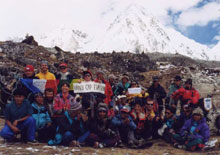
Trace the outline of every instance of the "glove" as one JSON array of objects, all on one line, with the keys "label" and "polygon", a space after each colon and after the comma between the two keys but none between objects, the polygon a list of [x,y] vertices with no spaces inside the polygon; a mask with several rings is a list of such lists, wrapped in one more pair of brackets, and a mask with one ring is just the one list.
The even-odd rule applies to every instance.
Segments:
[{"label": "glove", "polygon": [[188,139],[188,132],[186,131],[184,131],[183,139],[186,140]]},{"label": "glove", "polygon": [[115,131],[111,130],[110,133],[111,136],[114,137],[117,135]]}]

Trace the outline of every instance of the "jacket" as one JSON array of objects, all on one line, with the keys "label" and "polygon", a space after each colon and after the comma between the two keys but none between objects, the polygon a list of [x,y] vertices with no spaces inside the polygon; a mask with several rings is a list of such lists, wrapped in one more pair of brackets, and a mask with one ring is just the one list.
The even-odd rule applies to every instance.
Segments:
[{"label": "jacket", "polygon": [[101,138],[103,138],[104,139],[113,137],[117,135],[116,133],[117,133],[112,123],[112,122],[111,118],[107,118],[107,116],[105,119],[101,120],[97,118],[98,119],[90,120],[90,123],[89,128],[90,132],[95,134]]},{"label": "jacket", "polygon": [[59,73],[55,74],[56,79],[59,80],[70,80],[74,79],[73,75],[69,72],[64,73],[60,72],[57,72]]},{"label": "jacket", "polygon": [[[199,138],[203,140],[203,142],[207,142],[209,140],[210,134],[209,128],[206,122],[206,120],[207,119],[203,118],[202,119],[198,121],[198,124],[196,128],[194,133],[192,133],[191,137],[192,139],[196,139]],[[181,127],[180,134],[182,136],[184,136],[186,131],[189,133],[191,128],[193,124],[193,120],[194,121],[191,117],[191,119],[187,120],[182,128]]]},{"label": "jacket", "polygon": [[36,128],[37,130],[46,127],[46,126],[50,121],[51,123],[51,119],[47,110],[45,107],[46,106],[38,106],[37,103],[34,102],[32,105],[33,109],[33,113],[32,116],[36,121]]},{"label": "jacket", "polygon": [[136,124],[135,124],[130,116],[129,117],[130,122],[129,123],[128,125],[123,123],[123,121],[120,115],[121,114],[116,115],[114,118],[113,116],[112,123],[115,127],[126,127],[124,128],[128,127],[132,130],[135,130],[137,128]]},{"label": "jacket", "polygon": [[58,111],[63,111],[65,107],[66,110],[68,110],[70,109],[70,104],[72,104],[76,103],[76,102],[75,98],[71,95],[70,94],[67,96],[67,100],[64,100],[62,93],[61,93],[57,94],[57,95],[54,100],[54,104],[53,106],[54,110],[54,114],[56,114],[60,112]]},{"label": "jacket", "polygon": [[38,79],[52,80],[56,80],[55,75],[54,74],[49,72],[48,70],[46,74],[45,74],[41,72],[40,71],[37,75],[36,73],[36,77],[40,78]]},{"label": "jacket", "polygon": [[125,86],[121,83],[123,82],[119,82],[116,87],[115,91],[114,92],[115,95],[122,95],[124,91],[127,91],[130,86],[130,83],[127,82],[125,85]]},{"label": "jacket", "polygon": [[145,127],[146,117],[145,113],[141,112],[140,114],[139,112],[139,115],[134,111],[131,112],[131,118],[132,116],[133,120],[137,127],[136,129],[141,130],[143,130]]},{"label": "jacket", "polygon": [[88,121],[84,122],[82,119],[78,120],[77,117],[78,116],[74,117],[73,119],[71,118],[69,119],[72,119],[71,129],[71,133],[72,131],[73,135],[78,136],[78,137],[82,135],[88,131],[89,131],[89,125]]},{"label": "jacket", "polygon": [[181,98],[183,102],[189,103],[188,102],[195,104],[197,104],[199,100],[200,96],[198,91],[196,89],[192,88],[189,90],[182,87],[176,91],[172,94],[172,98],[176,100],[180,99]]},{"label": "jacket", "polygon": [[170,97],[172,94],[174,92],[180,88],[181,87],[175,84],[171,84],[169,87],[169,91],[167,95],[167,97]]},{"label": "jacket", "polygon": [[152,85],[148,88],[148,92],[151,99],[154,99],[156,96],[156,100],[160,106],[161,104],[162,106],[163,102],[162,99],[166,97],[166,93],[163,87],[159,84],[158,83],[158,87],[154,87],[154,85]]}]

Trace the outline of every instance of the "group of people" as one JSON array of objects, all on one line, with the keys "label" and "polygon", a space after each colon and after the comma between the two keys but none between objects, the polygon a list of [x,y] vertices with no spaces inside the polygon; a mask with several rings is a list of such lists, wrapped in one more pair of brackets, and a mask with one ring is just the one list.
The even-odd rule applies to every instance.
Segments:
[{"label": "group of people", "polygon": [[[70,90],[70,81],[75,77],[68,72],[68,67],[66,63],[59,64],[59,72],[55,74],[48,71],[48,62],[42,60],[39,73],[35,75],[34,68],[32,65],[27,65],[24,69],[23,79],[33,79],[60,80],[58,91],[51,88],[46,88],[44,92],[38,92],[34,93],[23,85],[16,88],[13,92],[13,100],[5,107],[5,124],[0,133],[1,136],[8,141],[17,141],[17,134],[22,135],[19,140],[32,143],[39,142],[45,142],[49,145],[60,145],[77,147],[82,146],[91,146],[96,148],[111,147],[120,147],[143,148],[152,145],[152,139],[156,139],[161,138],[175,147],[193,151],[199,149],[203,149],[210,136],[209,129],[204,115],[204,111],[200,105],[200,96],[198,91],[192,87],[192,79],[187,79],[183,85],[181,76],[176,75],[169,88],[169,92],[167,94],[164,88],[160,85],[158,76],[154,76],[152,80],[152,85],[147,89],[141,87],[137,81],[130,81],[130,78],[125,74],[120,77],[118,83],[115,82],[117,78],[114,74],[109,75],[108,79],[105,79],[105,73],[101,70],[97,71],[95,80],[93,74],[88,70],[82,72],[82,78],[76,82],[81,83],[92,81],[105,84],[105,93],[89,93],[75,94],[74,90]],[[141,88],[141,92],[137,94],[129,94],[129,88]],[[177,106],[179,102],[181,106],[179,114],[177,116]]]}]

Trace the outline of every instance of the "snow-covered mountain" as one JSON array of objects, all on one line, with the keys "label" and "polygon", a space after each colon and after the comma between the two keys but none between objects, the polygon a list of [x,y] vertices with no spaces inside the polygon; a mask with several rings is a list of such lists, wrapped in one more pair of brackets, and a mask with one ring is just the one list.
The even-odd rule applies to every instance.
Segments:
[{"label": "snow-covered mountain", "polygon": [[85,45],[89,38],[87,34],[79,30],[77,30],[68,26],[63,26],[65,25],[53,30],[47,34],[43,34],[39,36],[36,36],[36,40],[40,43],[39,44],[43,45],[47,47],[51,47],[58,46],[67,51],[76,52],[81,50],[84,45]]},{"label": "snow-covered mountain", "polygon": [[210,53],[211,57],[212,55],[212,60],[219,60],[220,58],[220,42],[219,40],[218,44],[213,47],[208,53]]},{"label": "snow-covered mountain", "polygon": [[137,53],[144,52],[177,53],[188,56],[192,58],[203,59],[209,59],[209,56],[207,56],[208,47],[204,45],[198,43],[184,36],[180,33],[171,28],[168,28],[164,26],[151,14],[143,7],[133,3],[118,12],[114,12],[113,6],[101,16],[111,17],[111,13],[114,17],[116,13],[117,15],[114,20],[110,22],[107,27],[105,22],[100,33],[96,33],[99,35],[93,35],[82,32],[79,30],[75,30],[69,26],[68,28],[64,27],[54,30],[48,34],[40,35],[42,36],[35,39],[41,44],[49,47],[58,46],[65,50],[76,52],[76,51],[83,52],[88,52],[99,51],[97,52],[128,51]]},{"label": "snow-covered mountain", "polygon": [[140,52],[144,51],[145,52],[151,52],[174,53],[178,53],[195,58],[204,59],[208,58],[205,52],[209,49],[207,46],[199,44],[192,40],[185,37],[175,30],[166,28],[162,25],[159,22],[154,16],[148,13],[146,9],[140,6],[133,4],[131,4],[120,13],[116,18],[109,26],[104,33],[104,35],[97,39],[98,44],[94,45],[94,49],[101,52],[123,51]]}]

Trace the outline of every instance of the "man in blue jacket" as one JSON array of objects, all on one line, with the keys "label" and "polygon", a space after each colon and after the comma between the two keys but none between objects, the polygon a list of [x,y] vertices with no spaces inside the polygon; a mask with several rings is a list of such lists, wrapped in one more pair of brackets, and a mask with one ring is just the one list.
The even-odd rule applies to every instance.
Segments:
[{"label": "man in blue jacket", "polygon": [[25,95],[23,91],[19,89],[18,89],[14,91],[13,96],[14,94],[14,99],[11,103],[6,105],[5,118],[5,125],[1,132],[0,133],[1,137],[9,141],[13,141],[15,139],[15,135],[19,133],[21,133],[21,140],[25,142],[27,141],[31,142],[35,142],[35,121],[33,117],[31,117],[33,110],[31,105],[28,100],[25,100]]},{"label": "man in blue jacket", "polygon": [[113,126],[117,127],[117,128],[119,131],[120,137],[123,143],[127,143],[129,147],[136,147],[134,143],[135,143],[134,132],[136,128],[136,124],[133,121],[130,115],[129,116],[130,111],[130,107],[129,106],[125,106],[120,110],[120,114],[119,114],[114,117],[113,116],[112,122]]}]

